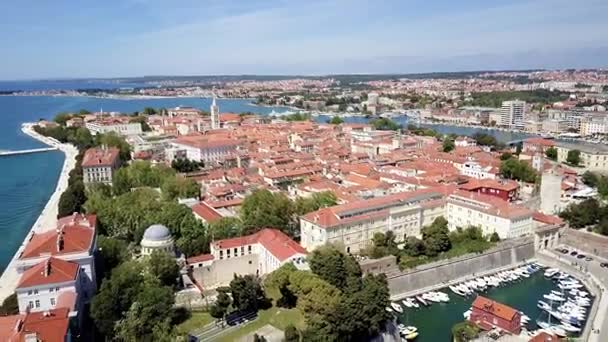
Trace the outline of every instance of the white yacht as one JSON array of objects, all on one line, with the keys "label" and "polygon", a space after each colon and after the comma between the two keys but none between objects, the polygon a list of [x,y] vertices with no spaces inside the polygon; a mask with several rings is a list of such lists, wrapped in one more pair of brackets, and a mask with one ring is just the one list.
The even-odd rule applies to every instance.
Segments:
[{"label": "white yacht", "polygon": [[393,302],[392,304],[391,302],[391,307],[397,312],[402,313],[403,311],[402,307],[397,303]]}]

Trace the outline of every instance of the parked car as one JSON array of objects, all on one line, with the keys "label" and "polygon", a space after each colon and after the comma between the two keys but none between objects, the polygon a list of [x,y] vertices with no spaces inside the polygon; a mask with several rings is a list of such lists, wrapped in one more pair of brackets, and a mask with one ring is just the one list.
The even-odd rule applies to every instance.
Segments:
[{"label": "parked car", "polygon": [[569,251],[570,250],[563,248],[565,249],[561,249],[560,252],[564,254],[568,253]]},{"label": "parked car", "polygon": [[592,261],[593,259],[593,258],[588,256],[584,259],[587,261]]},{"label": "parked car", "polygon": [[582,259],[586,258],[586,255],[582,254],[578,254],[577,257],[578,259]]},{"label": "parked car", "polygon": [[572,256],[576,256],[578,253],[575,251],[571,251],[573,252],[570,252],[571,257]]},{"label": "parked car", "polygon": [[600,267],[604,268],[608,268],[608,263],[600,263]]}]

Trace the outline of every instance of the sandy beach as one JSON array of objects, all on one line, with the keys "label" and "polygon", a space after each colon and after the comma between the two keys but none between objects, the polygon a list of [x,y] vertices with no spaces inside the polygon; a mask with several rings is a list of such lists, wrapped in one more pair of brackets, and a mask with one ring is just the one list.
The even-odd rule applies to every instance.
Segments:
[{"label": "sandy beach", "polygon": [[42,136],[33,130],[34,123],[24,123],[22,126],[22,131],[33,138],[42,142],[47,145],[57,148],[65,154],[65,158],[61,172],[54,192],[50,197],[47,203],[25,238],[23,242],[16,252],[11,261],[0,278],[0,302],[13,293],[19,279],[15,266],[16,260],[21,253],[26,243],[34,232],[39,232],[54,229],[58,211],[58,205],[59,199],[63,191],[67,188],[68,184],[69,173],[76,165],[77,148],[70,144],[63,144],[52,138]]}]

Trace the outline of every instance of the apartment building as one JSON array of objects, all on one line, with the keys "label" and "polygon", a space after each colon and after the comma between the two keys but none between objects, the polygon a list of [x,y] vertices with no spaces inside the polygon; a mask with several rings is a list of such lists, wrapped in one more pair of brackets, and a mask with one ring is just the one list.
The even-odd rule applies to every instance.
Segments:
[{"label": "apartment building", "polygon": [[119,149],[115,148],[91,148],[86,151],[82,161],[83,179],[84,184],[98,183],[111,184],[114,171],[120,167]]},{"label": "apartment building", "polygon": [[556,142],[556,145],[558,153],[558,162],[566,162],[569,151],[574,150],[580,151],[580,165],[590,171],[607,172],[608,170],[608,146],[601,144],[575,143],[577,144],[562,142]]},{"label": "apartment building", "polygon": [[585,137],[586,136],[591,136],[597,134],[608,134],[608,121],[604,120],[604,118],[584,118],[580,123],[580,128],[579,132],[581,136]]},{"label": "apartment building", "polygon": [[505,127],[519,129],[524,129],[524,123],[526,101],[512,100],[514,101],[503,101],[500,111],[501,117],[499,125]]},{"label": "apartment building", "polygon": [[458,190],[447,197],[447,218],[449,230],[454,230],[460,227],[465,228],[471,226],[476,226],[481,228],[485,236],[496,232],[501,239],[513,238],[530,234],[534,228],[533,215],[532,211],[524,207],[512,204],[494,196],[461,190]]},{"label": "apartment building", "polygon": [[171,142],[171,148],[167,151],[170,159],[176,158],[177,156],[184,157],[193,161],[208,163],[217,163],[221,162],[227,158],[237,154],[239,143],[237,140],[222,138],[213,139],[209,137],[196,135],[190,136],[182,136]]},{"label": "apartment building", "polygon": [[395,194],[367,200],[362,200],[322,209],[306,214],[300,218],[301,245],[309,251],[328,243],[337,243],[343,245],[347,252],[356,253],[370,245],[374,233],[393,231],[398,242],[403,241],[405,235],[421,237],[420,229],[424,226],[430,224],[436,218],[445,214],[444,189],[436,189],[427,189]]},{"label": "apartment building", "polygon": [[129,122],[128,118],[105,118],[85,123],[85,127],[91,132],[92,135],[103,134],[113,132],[120,135],[125,136],[141,135],[143,132],[141,123],[137,122]]}]

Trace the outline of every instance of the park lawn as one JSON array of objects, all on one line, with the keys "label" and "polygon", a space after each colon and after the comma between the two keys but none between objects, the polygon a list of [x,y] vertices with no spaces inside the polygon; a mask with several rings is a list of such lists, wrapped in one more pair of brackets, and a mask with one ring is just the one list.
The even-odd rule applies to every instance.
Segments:
[{"label": "park lawn", "polygon": [[191,317],[185,321],[176,326],[177,331],[180,335],[189,333],[191,331],[196,329],[201,328],[210,323],[215,319],[207,312],[197,311],[191,311]]},{"label": "park lawn", "polygon": [[281,330],[285,330],[288,325],[293,325],[300,330],[305,329],[305,321],[301,312],[296,308],[288,309],[275,306],[276,301],[282,296],[277,288],[269,287],[265,287],[265,292],[268,298],[272,301],[273,305],[272,307],[266,310],[260,310],[258,313],[258,318],[254,321],[233,332],[222,336],[219,340],[229,342],[254,332],[266,325],[269,324]]}]

